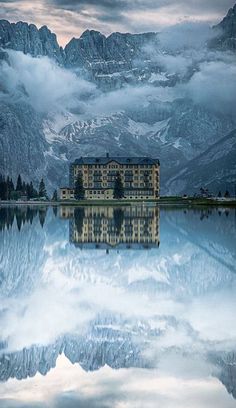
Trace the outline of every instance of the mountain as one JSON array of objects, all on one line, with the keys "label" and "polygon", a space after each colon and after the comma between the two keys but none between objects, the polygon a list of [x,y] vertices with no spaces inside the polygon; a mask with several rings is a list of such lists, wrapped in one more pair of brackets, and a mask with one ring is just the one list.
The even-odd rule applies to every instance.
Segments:
[{"label": "mountain", "polygon": [[[168,191],[166,187],[171,176],[175,175],[178,169],[182,169],[192,159],[202,153],[234,128],[236,123],[230,118],[215,114],[208,110],[185,100],[177,100],[172,103],[163,104],[158,100],[152,100],[149,106],[137,108],[133,112],[130,107],[129,111],[87,120],[75,120],[71,118],[70,123],[64,126],[58,134],[56,130],[58,120],[46,121],[44,127],[46,138],[51,147],[51,155],[60,157],[64,166],[77,157],[83,155],[103,155],[106,150],[111,154],[126,155],[127,150],[133,157],[141,154],[161,157],[162,174],[161,181],[161,188],[163,193]],[[180,193],[181,189],[176,191],[177,184],[168,186],[170,191]],[[224,176],[218,181],[224,189]]]},{"label": "mountain", "polygon": [[235,50],[236,48],[236,5],[235,3],[234,7],[229,10],[226,16],[218,25],[214,26],[214,29],[219,31],[219,35],[217,37],[213,42],[213,45],[218,48],[222,49],[231,50]]},{"label": "mountain", "polygon": [[58,44],[57,40],[56,35],[49,30],[45,25],[39,29],[33,24],[28,24],[24,22],[11,23],[6,20],[0,20],[0,47],[12,49],[16,51],[21,51],[26,54],[29,54],[35,57],[38,56],[47,56],[54,59],[59,63],[63,63],[64,56],[63,55],[63,50]]},{"label": "mountain", "polygon": [[[172,193],[192,192],[201,185],[205,185],[204,176],[198,163],[198,158],[205,154],[210,159],[208,148],[219,149],[223,148],[219,142],[229,135],[236,127],[235,115],[225,109],[220,113],[213,110],[210,103],[206,105],[192,99],[185,91],[179,96],[179,90],[188,86],[195,73],[200,72],[200,64],[207,61],[208,55],[184,69],[188,57],[181,50],[170,53],[160,47],[160,34],[151,32],[139,34],[113,33],[107,37],[95,30],[87,30],[78,38],[73,38],[63,49],[59,46],[56,36],[45,25],[39,29],[34,25],[21,22],[11,23],[5,20],[0,20],[0,109],[0,173],[8,174],[15,179],[20,172],[27,181],[34,177],[37,184],[41,177],[47,178],[48,189],[50,192],[61,184],[68,184],[68,163],[81,155],[103,154],[107,151],[112,154],[149,155],[160,158],[162,171],[161,184],[161,194]],[[5,73],[12,68],[8,49],[22,52],[35,58],[45,56],[57,63],[63,72],[67,72],[89,81],[96,86],[94,94],[85,94],[74,108],[52,108],[42,114],[30,101],[28,90],[23,84],[11,79],[7,91]],[[232,51],[235,37],[235,5],[217,27],[220,33],[214,40],[214,47]],[[206,182],[214,191],[225,188],[225,184],[234,179],[234,157],[229,155],[230,162],[225,161],[225,171],[220,177],[214,165],[210,165],[211,172]],[[40,74],[40,68],[26,66],[28,77],[33,69]],[[112,105],[119,102],[116,108],[109,110],[109,102],[105,102],[107,96]],[[226,181],[223,176],[231,172],[231,176]],[[44,80],[36,86],[43,87],[46,81]],[[94,110],[93,102],[97,97],[97,105]],[[45,93],[53,92],[45,87]],[[126,90],[125,94],[119,93],[122,89]],[[17,97],[13,94],[15,85]],[[211,50],[208,57],[212,58]],[[18,69],[23,69],[20,63]]]},{"label": "mountain", "polygon": [[130,84],[146,82],[151,76],[152,72],[158,72],[158,68],[151,62],[149,53],[145,54],[145,46],[151,44],[157,47],[159,46],[158,34],[154,33],[133,34],[113,33],[110,36],[106,37],[97,31],[91,30],[86,30],[78,40],[74,38],[65,46],[65,67],[80,69],[87,73],[89,79],[94,80],[102,89],[107,90],[117,88],[125,84]]},{"label": "mountain", "polygon": [[175,191],[183,193],[187,191],[193,193],[199,190],[202,186],[206,186],[211,191],[221,190],[223,194],[226,190],[230,190],[235,185],[236,179],[236,129],[214,144],[202,154],[198,156],[189,162],[178,171],[174,177],[170,178],[167,182],[167,187],[171,192],[175,192]]}]

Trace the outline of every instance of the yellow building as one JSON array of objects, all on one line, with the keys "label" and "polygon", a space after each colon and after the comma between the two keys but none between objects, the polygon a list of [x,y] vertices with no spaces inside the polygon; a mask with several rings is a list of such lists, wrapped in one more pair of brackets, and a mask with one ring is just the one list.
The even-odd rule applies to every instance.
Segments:
[{"label": "yellow building", "polygon": [[85,199],[113,199],[114,183],[119,173],[124,189],[124,197],[128,199],[149,199],[151,200],[159,198],[160,170],[160,165],[159,160],[146,157],[110,157],[107,153],[106,157],[82,157],[74,161],[70,166],[70,187],[60,188],[60,199],[74,199],[74,188],[78,175],[81,175],[83,180],[83,186],[85,190]]},{"label": "yellow building", "polygon": [[159,208],[140,205],[134,206],[119,207],[103,206],[76,207],[72,208],[66,207],[60,207],[60,214],[62,218],[66,219],[70,218],[70,242],[81,248],[112,249],[112,248],[121,249],[146,249],[159,247],[160,242],[159,231]]}]

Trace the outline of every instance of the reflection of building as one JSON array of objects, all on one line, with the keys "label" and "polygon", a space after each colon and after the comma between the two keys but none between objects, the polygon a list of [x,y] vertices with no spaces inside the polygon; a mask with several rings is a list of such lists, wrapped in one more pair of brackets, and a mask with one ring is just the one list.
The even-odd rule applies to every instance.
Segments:
[{"label": "reflection of building", "polygon": [[111,157],[108,155],[105,157],[82,157],[70,165],[70,187],[65,187],[60,189],[60,199],[69,199],[74,198],[74,187],[78,175],[82,175],[83,184],[86,199],[113,199],[114,184],[118,174],[119,174],[123,185],[125,198],[132,199],[154,199],[159,198],[159,175],[160,165],[159,160],[146,157]]},{"label": "reflection of building", "polygon": [[[70,218],[70,242],[82,248],[96,248],[107,249],[112,248],[123,249],[127,248],[140,249],[159,247],[160,240],[159,235],[159,207],[141,206],[113,207],[109,206],[69,207],[61,207],[61,216],[64,218]],[[74,213],[72,217],[72,209]]]}]

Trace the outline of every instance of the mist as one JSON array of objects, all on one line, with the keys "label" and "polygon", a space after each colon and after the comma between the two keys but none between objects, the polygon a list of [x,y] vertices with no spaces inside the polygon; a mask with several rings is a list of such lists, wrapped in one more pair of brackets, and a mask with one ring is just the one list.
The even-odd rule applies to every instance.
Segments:
[{"label": "mist", "polygon": [[29,103],[37,111],[44,113],[54,110],[71,109],[78,106],[83,98],[95,90],[95,85],[79,77],[74,73],[59,66],[52,60],[47,57],[34,58],[21,52],[17,51],[8,50],[8,60],[2,62],[0,73],[0,82],[3,89],[0,95],[1,99],[10,99],[16,101],[23,100]]}]

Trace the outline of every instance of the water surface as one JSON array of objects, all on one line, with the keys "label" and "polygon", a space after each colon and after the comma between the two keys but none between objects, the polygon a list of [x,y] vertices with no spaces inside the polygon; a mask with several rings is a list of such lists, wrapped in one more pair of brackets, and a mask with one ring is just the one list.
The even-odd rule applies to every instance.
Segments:
[{"label": "water surface", "polygon": [[67,408],[83,407],[100,408],[137,408],[141,407],[180,408],[230,408],[236,405],[236,210],[220,209],[192,209],[143,206],[129,207],[9,207],[0,207],[0,408],[40,408],[44,407]]}]

